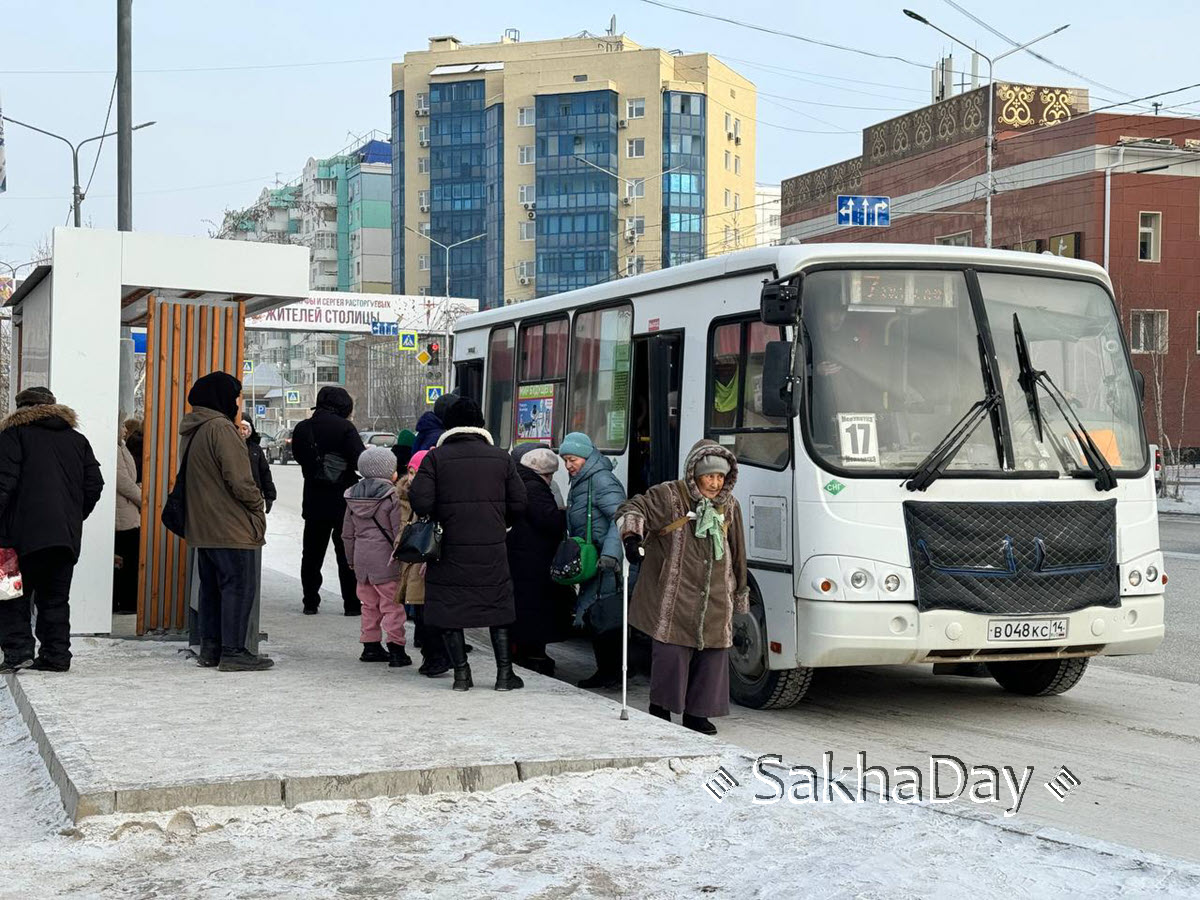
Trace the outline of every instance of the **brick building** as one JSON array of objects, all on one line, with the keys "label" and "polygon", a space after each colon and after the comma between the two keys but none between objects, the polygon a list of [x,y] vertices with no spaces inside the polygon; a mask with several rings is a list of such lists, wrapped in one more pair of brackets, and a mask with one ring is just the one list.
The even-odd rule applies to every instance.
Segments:
[{"label": "brick building", "polygon": [[[1087,91],[996,83],[992,247],[1022,251],[1049,252],[1093,261],[1108,268],[1135,365],[1146,377],[1145,419],[1151,439],[1174,446],[1200,446],[1200,281],[1200,119],[1088,112]],[[985,246],[987,86],[864,129],[862,155],[782,182],[782,235],[784,242],[864,241]],[[891,197],[891,226],[886,228],[838,227],[835,207],[838,194],[877,195]]]}]

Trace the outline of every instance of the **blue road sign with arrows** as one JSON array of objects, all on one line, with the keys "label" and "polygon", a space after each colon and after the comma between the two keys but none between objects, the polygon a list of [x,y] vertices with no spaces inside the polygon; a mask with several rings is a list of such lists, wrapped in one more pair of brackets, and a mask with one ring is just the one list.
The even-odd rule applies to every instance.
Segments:
[{"label": "blue road sign with arrows", "polygon": [[889,227],[890,223],[891,198],[886,196],[839,195],[836,201],[837,226]]},{"label": "blue road sign with arrows", "polygon": [[398,322],[392,322],[372,321],[371,326],[372,335],[379,336],[396,336],[399,331]]}]

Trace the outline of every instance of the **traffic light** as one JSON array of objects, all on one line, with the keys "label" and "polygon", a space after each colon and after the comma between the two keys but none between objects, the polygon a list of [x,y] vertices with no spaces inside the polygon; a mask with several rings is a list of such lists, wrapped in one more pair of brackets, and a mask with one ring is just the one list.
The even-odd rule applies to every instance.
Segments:
[{"label": "traffic light", "polygon": [[430,367],[435,367],[439,364],[440,344],[436,341],[432,341],[425,346],[430,358],[427,365]]}]

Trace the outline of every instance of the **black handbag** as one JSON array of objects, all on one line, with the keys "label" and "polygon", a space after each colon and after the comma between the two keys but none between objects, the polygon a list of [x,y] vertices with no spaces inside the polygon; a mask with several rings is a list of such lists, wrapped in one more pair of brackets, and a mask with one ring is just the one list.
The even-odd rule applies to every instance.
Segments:
[{"label": "black handbag", "polygon": [[320,456],[320,476],[326,481],[333,484],[340,484],[344,479],[349,466],[347,460],[340,454],[332,451]]},{"label": "black handbag", "polygon": [[191,449],[201,430],[197,429],[184,453],[174,484],[166,499],[160,518],[164,527],[181,538],[186,538],[186,482],[187,464]]},{"label": "black handbag", "polygon": [[442,526],[427,516],[418,518],[406,525],[392,557],[397,561],[407,563],[436,562],[440,560],[442,533]]}]

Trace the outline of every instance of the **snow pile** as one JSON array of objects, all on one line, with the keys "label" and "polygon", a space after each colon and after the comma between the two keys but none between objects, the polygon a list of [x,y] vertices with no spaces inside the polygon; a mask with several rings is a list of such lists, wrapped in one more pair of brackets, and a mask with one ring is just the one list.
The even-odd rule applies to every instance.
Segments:
[{"label": "snow pile", "polygon": [[1172,514],[1200,515],[1200,483],[1189,483],[1185,482],[1182,486],[1182,501],[1172,498],[1161,497],[1157,500],[1159,513]]}]

